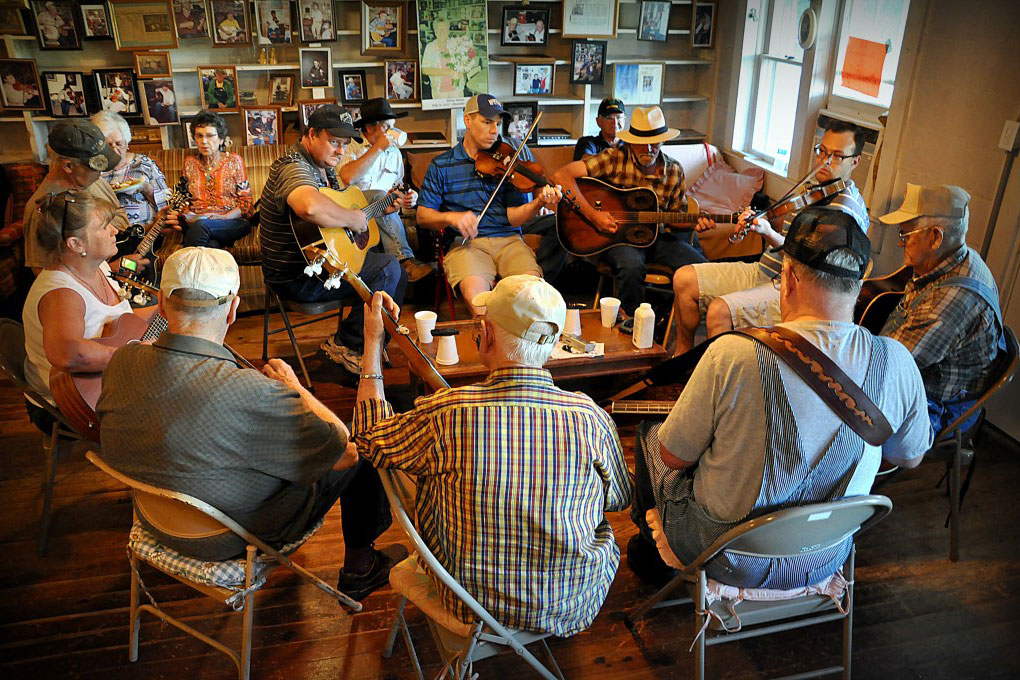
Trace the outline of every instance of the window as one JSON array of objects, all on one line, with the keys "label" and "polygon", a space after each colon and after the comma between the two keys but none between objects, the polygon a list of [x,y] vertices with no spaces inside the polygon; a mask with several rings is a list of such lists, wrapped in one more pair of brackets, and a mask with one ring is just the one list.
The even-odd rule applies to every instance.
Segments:
[{"label": "window", "polygon": [[[845,0],[840,29],[836,67],[831,92],[835,101],[831,105],[843,104],[842,108],[875,108],[882,110],[890,107],[910,0]],[[852,101],[843,103],[840,99]]]}]

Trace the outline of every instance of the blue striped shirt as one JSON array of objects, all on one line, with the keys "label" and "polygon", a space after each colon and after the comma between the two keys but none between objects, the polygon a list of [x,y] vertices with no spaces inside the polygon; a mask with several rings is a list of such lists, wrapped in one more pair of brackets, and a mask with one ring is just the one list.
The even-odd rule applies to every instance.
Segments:
[{"label": "blue striped shirt", "polygon": [[[482,178],[475,172],[475,161],[469,157],[462,143],[433,159],[426,172],[417,205],[443,212],[457,212],[472,211],[478,216],[497,187],[498,178]],[[521,234],[520,228],[510,225],[507,216],[507,208],[521,205],[531,200],[531,193],[521,193],[507,180],[500,189],[485,215],[478,224],[478,237],[504,237]],[[526,146],[519,156],[519,160],[534,161],[533,156]]]}]

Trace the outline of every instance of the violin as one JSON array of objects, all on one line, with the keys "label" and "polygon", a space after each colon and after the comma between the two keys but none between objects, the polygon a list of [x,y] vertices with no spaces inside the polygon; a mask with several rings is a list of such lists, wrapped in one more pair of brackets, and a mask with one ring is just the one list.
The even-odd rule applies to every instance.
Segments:
[{"label": "violin", "polygon": [[493,178],[506,176],[507,180],[520,191],[527,193],[533,191],[535,188],[552,185],[544,176],[544,168],[538,163],[533,161],[517,160],[512,162],[516,149],[501,138],[497,138],[496,143],[489,149],[479,151],[475,159],[475,170],[480,176]]},{"label": "violin", "polygon": [[772,223],[776,218],[784,216],[789,213],[798,211],[818,203],[837,194],[845,189],[847,185],[847,181],[843,179],[838,179],[830,183],[818,186],[812,189],[780,201],[770,207],[751,216],[746,220],[744,228],[740,231],[731,235],[728,241],[735,243],[743,239],[751,229],[751,224],[754,220],[764,216]]}]

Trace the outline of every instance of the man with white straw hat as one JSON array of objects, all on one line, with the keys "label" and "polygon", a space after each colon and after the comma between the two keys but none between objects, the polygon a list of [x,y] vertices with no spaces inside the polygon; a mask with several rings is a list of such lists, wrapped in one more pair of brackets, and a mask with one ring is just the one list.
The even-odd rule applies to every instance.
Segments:
[{"label": "man with white straw hat", "polygon": [[[574,161],[553,174],[554,181],[575,197],[582,212],[598,231],[609,233],[617,231],[618,223],[609,212],[596,210],[579,191],[576,178],[591,177],[603,180],[620,188],[647,187],[655,191],[660,211],[685,212],[687,206],[683,169],[680,163],[660,152],[662,144],[677,137],[680,130],[669,128],[660,107],[655,106],[647,108],[636,107],[631,116],[629,129],[617,135],[625,144],[621,147],[607,149],[582,161]],[[667,266],[672,272],[685,265],[706,261],[694,234],[684,235],[674,232],[659,234],[654,244],[647,248],[620,245],[605,251],[602,256],[612,267],[623,312],[629,317],[644,299],[646,262]],[[633,321],[628,317],[620,328],[627,331]]]},{"label": "man with white straw hat", "polygon": [[[929,415],[936,434],[966,410],[987,389],[1002,336],[1002,320],[996,283],[981,256],[966,244],[970,195],[960,187],[949,185],[917,185],[908,183],[901,208],[878,218],[884,223],[898,225],[899,244],[904,250],[905,264],[913,269],[913,279],[906,285],[904,298],[880,333],[898,340],[910,350],[920,370],[928,398]],[[976,414],[965,426],[966,431],[977,418]]]}]

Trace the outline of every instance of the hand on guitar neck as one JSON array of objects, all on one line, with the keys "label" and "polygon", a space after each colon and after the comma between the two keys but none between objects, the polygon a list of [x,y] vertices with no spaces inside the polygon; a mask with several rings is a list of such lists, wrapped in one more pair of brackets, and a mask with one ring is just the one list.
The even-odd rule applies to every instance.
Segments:
[{"label": "hand on guitar neck", "polygon": [[[730,238],[741,238],[749,232],[753,232],[764,237],[771,247],[778,247],[784,245],[784,236],[775,231],[768,220],[764,216],[749,220],[757,212],[750,208],[746,208],[739,216],[737,223]],[[714,220],[708,217],[700,217],[694,228],[699,234],[714,229],[718,226]]]}]

